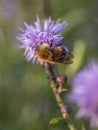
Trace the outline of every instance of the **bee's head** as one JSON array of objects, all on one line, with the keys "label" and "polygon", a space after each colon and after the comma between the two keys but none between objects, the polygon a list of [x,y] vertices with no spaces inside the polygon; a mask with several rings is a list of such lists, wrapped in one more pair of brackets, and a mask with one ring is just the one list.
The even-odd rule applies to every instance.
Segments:
[{"label": "bee's head", "polygon": [[49,49],[50,47],[47,43],[43,43],[42,45],[37,46],[36,51],[40,49],[41,50]]}]

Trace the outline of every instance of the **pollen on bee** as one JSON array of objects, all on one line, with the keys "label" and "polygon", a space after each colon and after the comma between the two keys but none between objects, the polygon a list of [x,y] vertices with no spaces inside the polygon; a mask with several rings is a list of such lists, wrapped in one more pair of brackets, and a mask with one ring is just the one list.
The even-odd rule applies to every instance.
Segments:
[{"label": "pollen on bee", "polygon": [[39,60],[42,60],[44,62],[57,63],[68,64],[72,63],[72,58],[73,58],[71,53],[68,52],[65,48],[66,47],[60,46],[51,47],[47,44],[42,44],[41,46],[36,49],[36,54]]},{"label": "pollen on bee", "polygon": [[50,46],[48,44],[44,44],[42,45],[38,48],[37,48],[36,53],[37,57],[41,60],[44,61],[48,62],[46,61],[51,60],[52,56],[52,54],[50,50]]}]

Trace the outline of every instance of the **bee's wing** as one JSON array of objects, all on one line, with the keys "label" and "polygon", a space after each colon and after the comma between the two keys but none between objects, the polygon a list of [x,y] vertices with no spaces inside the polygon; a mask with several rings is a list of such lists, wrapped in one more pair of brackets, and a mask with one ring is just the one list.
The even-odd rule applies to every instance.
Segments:
[{"label": "bee's wing", "polygon": [[73,63],[73,60],[72,60],[74,56],[70,53],[67,53],[65,57],[64,58],[63,63],[65,64],[69,64]]}]

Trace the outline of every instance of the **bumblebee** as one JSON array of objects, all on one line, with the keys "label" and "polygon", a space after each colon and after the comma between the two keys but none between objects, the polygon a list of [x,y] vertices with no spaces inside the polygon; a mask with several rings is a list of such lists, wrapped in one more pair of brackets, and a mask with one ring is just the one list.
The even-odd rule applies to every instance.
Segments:
[{"label": "bumblebee", "polygon": [[44,61],[42,62],[55,63],[69,64],[73,62],[72,60],[73,56],[72,54],[68,52],[68,51],[65,47],[60,45],[61,46],[58,46],[52,47],[47,44],[43,44],[36,49],[36,54],[39,60]]}]

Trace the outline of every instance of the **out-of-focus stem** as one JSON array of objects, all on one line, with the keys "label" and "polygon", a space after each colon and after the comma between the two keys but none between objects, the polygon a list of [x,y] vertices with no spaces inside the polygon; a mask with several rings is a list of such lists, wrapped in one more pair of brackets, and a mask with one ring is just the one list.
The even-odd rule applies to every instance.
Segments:
[{"label": "out-of-focus stem", "polygon": [[49,0],[43,0],[43,14],[47,17],[51,16],[51,1]]}]

